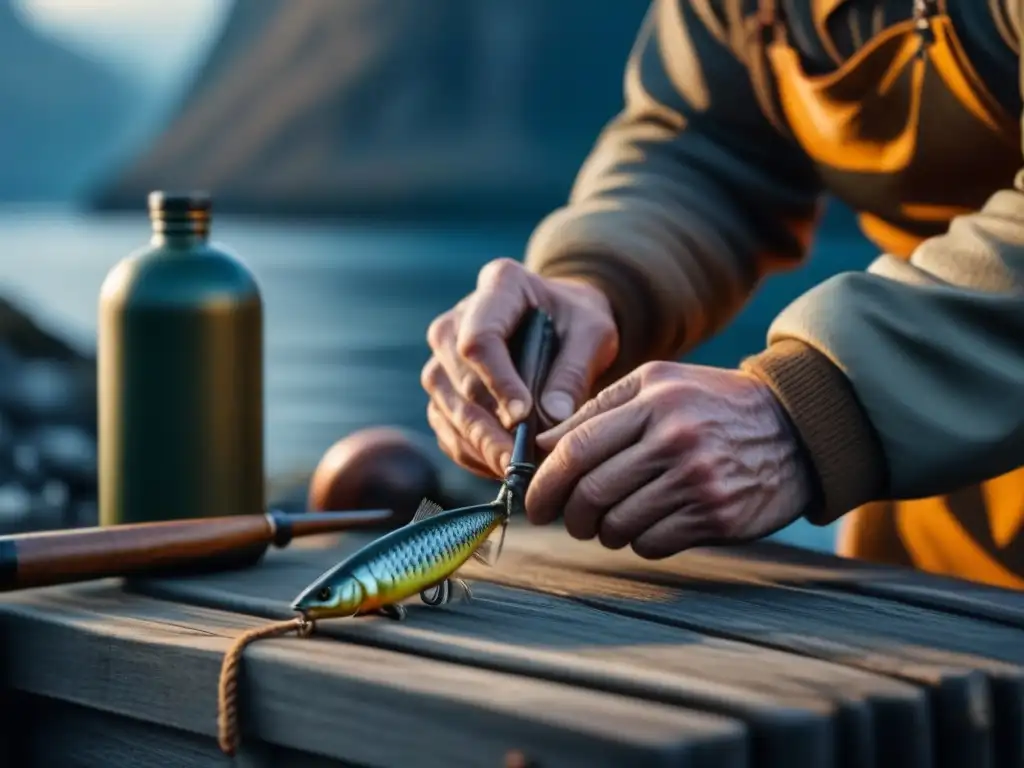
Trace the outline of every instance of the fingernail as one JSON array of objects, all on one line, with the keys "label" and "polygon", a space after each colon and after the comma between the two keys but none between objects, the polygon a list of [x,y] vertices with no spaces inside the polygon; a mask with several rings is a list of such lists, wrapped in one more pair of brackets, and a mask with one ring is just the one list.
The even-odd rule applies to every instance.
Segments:
[{"label": "fingernail", "polygon": [[501,455],[500,459],[500,463],[502,470],[506,469],[511,462],[511,453],[506,452]]},{"label": "fingernail", "polygon": [[523,401],[516,399],[512,399],[508,404],[506,409],[509,416],[512,420],[518,422],[527,416],[527,406]]},{"label": "fingernail", "polygon": [[541,401],[542,406],[546,414],[555,421],[563,421],[571,416],[574,410],[574,402],[571,396],[563,392],[553,392],[544,395]]}]

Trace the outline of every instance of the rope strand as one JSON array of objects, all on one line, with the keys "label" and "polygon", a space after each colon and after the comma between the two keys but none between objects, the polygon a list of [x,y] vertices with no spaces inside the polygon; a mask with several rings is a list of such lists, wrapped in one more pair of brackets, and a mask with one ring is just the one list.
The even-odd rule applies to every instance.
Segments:
[{"label": "rope strand", "polygon": [[239,745],[238,710],[237,697],[238,679],[243,653],[248,645],[257,640],[284,636],[293,632],[302,637],[308,637],[314,627],[313,623],[304,617],[300,616],[293,619],[276,622],[250,630],[240,635],[226,653],[222,665],[218,688],[218,740],[220,748],[226,755],[234,757]]}]

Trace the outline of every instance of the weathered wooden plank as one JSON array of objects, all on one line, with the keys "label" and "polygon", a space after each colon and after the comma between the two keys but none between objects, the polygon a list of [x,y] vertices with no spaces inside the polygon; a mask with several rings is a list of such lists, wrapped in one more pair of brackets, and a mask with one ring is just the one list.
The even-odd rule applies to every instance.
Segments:
[{"label": "weathered wooden plank", "polygon": [[[402,624],[372,618],[321,623],[321,631],[333,636],[431,657],[557,680],[592,688],[685,705],[741,718],[751,726],[756,765],[932,766],[930,722],[924,693],[914,687],[837,665],[631,619],[548,596],[484,585],[473,603],[442,611],[411,604],[409,621]],[[276,618],[290,615],[287,605],[297,592],[339,556],[334,550],[274,553],[260,568],[242,573],[224,573],[195,578],[141,582],[134,587],[152,595]]]},{"label": "weathered wooden plank", "polygon": [[[522,749],[542,765],[593,766],[636,765],[740,768],[749,765],[744,727],[734,720],[610,694],[599,694],[549,682],[440,662],[334,640],[287,638],[257,642],[245,654],[245,725],[250,750],[258,737],[277,746],[373,766],[498,766],[509,749]],[[117,585],[101,584],[86,587],[49,589],[6,595],[0,602],[0,631],[7,645],[5,677],[10,688],[208,737],[215,733],[215,692],[220,663],[232,637],[261,622],[253,618],[125,594]]]},{"label": "weathered wooden plank", "polygon": [[[697,568],[706,565],[722,578],[727,574],[742,582],[755,580],[778,585],[801,586],[856,593],[990,621],[1024,629],[1024,593],[935,575],[906,568],[870,563],[774,542],[759,542],[737,547],[695,549],[678,558],[642,563],[646,571],[676,571],[676,560],[683,559]],[[599,562],[602,568],[635,567],[640,560],[629,549],[615,552],[600,549],[592,542],[573,541],[562,531],[553,527],[545,529],[522,529],[509,537],[510,546],[517,551],[548,555],[554,558]]]},{"label": "weathered wooden plank", "polygon": [[776,579],[785,578],[782,569],[787,570],[790,579],[799,577],[810,569],[827,569],[834,578],[821,580],[820,586],[880,597],[922,607],[979,618],[1024,629],[1024,592],[1017,591],[920,572],[912,569],[874,564],[771,542],[763,542],[748,548],[723,551],[722,556],[739,555],[756,568],[762,563],[766,569],[777,574]]},{"label": "weathered wooden plank", "polygon": [[[11,766],[52,766],[62,768],[112,768],[120,766],[127,768],[204,768],[229,764],[212,738],[41,697],[22,695],[19,701],[18,733],[22,755],[17,762],[2,763]],[[249,748],[246,757],[237,761],[238,768],[269,766],[276,768],[360,768],[358,764],[330,759],[262,743],[259,749]]]},{"label": "weathered wooden plank", "polygon": [[[932,690],[936,711],[937,753],[945,765],[976,765],[991,738],[997,765],[1024,765],[1024,632],[992,622],[843,591],[821,588],[850,577],[850,572],[817,566],[813,572],[794,572],[789,562],[774,563],[766,557],[747,558],[745,550],[702,550],[657,562],[644,561],[628,552],[610,552],[591,542],[585,543],[541,531],[516,537],[496,569],[469,568],[473,575],[503,583],[564,595],[597,607],[838,662],[926,685]],[[968,669],[983,673],[992,687],[992,716],[977,705],[985,696],[963,673]],[[652,587],[666,593],[654,601],[643,598]],[[566,575],[569,570],[578,571],[575,578]]]}]

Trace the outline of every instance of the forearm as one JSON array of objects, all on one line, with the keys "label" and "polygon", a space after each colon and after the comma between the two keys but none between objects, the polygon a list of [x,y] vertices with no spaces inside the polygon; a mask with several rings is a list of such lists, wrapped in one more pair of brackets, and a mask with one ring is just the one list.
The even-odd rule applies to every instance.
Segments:
[{"label": "forearm", "polygon": [[[807,158],[772,127],[757,106],[745,67],[697,18],[686,2],[655,2],[631,58],[626,79],[626,109],[605,131],[577,179],[569,204],[545,220],[532,237],[526,257],[527,266],[547,276],[571,276],[592,281],[608,295],[619,321],[621,354],[615,368],[619,374],[647,360],[673,358],[722,327],[748,297],[760,278],[770,270],[801,261],[816,215],[818,181]],[[667,46],[657,43],[671,38],[673,60],[665,60]]]},{"label": "forearm", "polygon": [[779,316],[770,330],[768,350],[745,363],[746,369],[770,383],[801,435],[824,489],[825,506],[810,517],[816,522],[828,522],[862,503],[883,498],[906,499],[937,495],[994,477],[1024,464],[1024,245],[1024,191],[1008,190],[997,193],[979,213],[954,220],[947,235],[929,240],[916,251],[909,263],[883,255],[867,272],[838,275],[796,301]]}]

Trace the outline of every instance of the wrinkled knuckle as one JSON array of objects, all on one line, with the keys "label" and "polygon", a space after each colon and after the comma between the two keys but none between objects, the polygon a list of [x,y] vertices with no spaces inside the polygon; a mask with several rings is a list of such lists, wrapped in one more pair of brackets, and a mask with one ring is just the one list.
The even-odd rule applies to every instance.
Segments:
[{"label": "wrinkled knuckle", "polygon": [[434,319],[427,328],[427,339],[429,346],[433,349],[437,349],[446,343],[450,338],[453,333],[455,322],[450,312],[441,315]]},{"label": "wrinkled knuckle", "polygon": [[699,457],[693,461],[683,461],[678,465],[673,473],[675,479],[685,483],[687,487],[691,488],[700,506],[714,510],[722,505],[728,498],[728,493],[720,475],[713,462],[703,457]]},{"label": "wrinkled knuckle", "polygon": [[588,507],[603,507],[607,501],[607,488],[600,482],[588,475],[581,479],[577,484],[574,493],[575,496]]},{"label": "wrinkled knuckle", "polygon": [[714,487],[716,480],[716,473],[711,462],[703,458],[697,458],[686,467],[689,478],[689,482],[694,486],[700,488],[702,497],[706,496],[708,491]]},{"label": "wrinkled knuckle", "polygon": [[673,364],[665,361],[652,361],[646,363],[639,367],[637,372],[643,381],[648,382],[658,382],[670,377],[674,368]]},{"label": "wrinkled knuckle", "polygon": [[713,510],[727,510],[730,504],[735,498],[735,494],[731,493],[729,487],[724,483],[716,478],[712,478],[703,482],[700,490],[702,502],[709,508]]},{"label": "wrinkled knuckle", "polygon": [[484,356],[491,337],[487,334],[483,334],[475,332],[461,334],[458,339],[456,346],[457,353],[464,359],[475,362],[481,360]]},{"label": "wrinkled knuckle", "polygon": [[478,283],[482,287],[503,285],[507,283],[521,279],[523,268],[517,261],[509,258],[498,258],[485,265],[481,270]]},{"label": "wrinkled knuckle", "polygon": [[570,471],[581,463],[587,450],[587,441],[585,431],[582,427],[568,433],[559,442],[557,449],[558,459],[562,469],[566,471]]},{"label": "wrinkled knuckle", "polygon": [[[699,443],[699,436],[689,423],[671,419],[661,425],[662,440],[665,448],[669,450],[673,455],[680,456],[684,453],[692,450]],[[698,474],[704,471],[703,463],[698,463],[693,470]]]},{"label": "wrinkled knuckle", "polygon": [[437,358],[431,357],[421,370],[420,381],[422,388],[429,393],[434,391],[443,384],[445,375],[442,367]]},{"label": "wrinkled knuckle", "polygon": [[625,380],[621,380],[598,392],[589,402],[589,408],[598,411],[607,411],[623,401],[623,392],[629,388],[629,383]]},{"label": "wrinkled knuckle", "polygon": [[468,404],[460,398],[453,398],[454,402],[450,403],[450,415],[453,426],[460,431],[467,431],[472,422],[469,412]]}]

